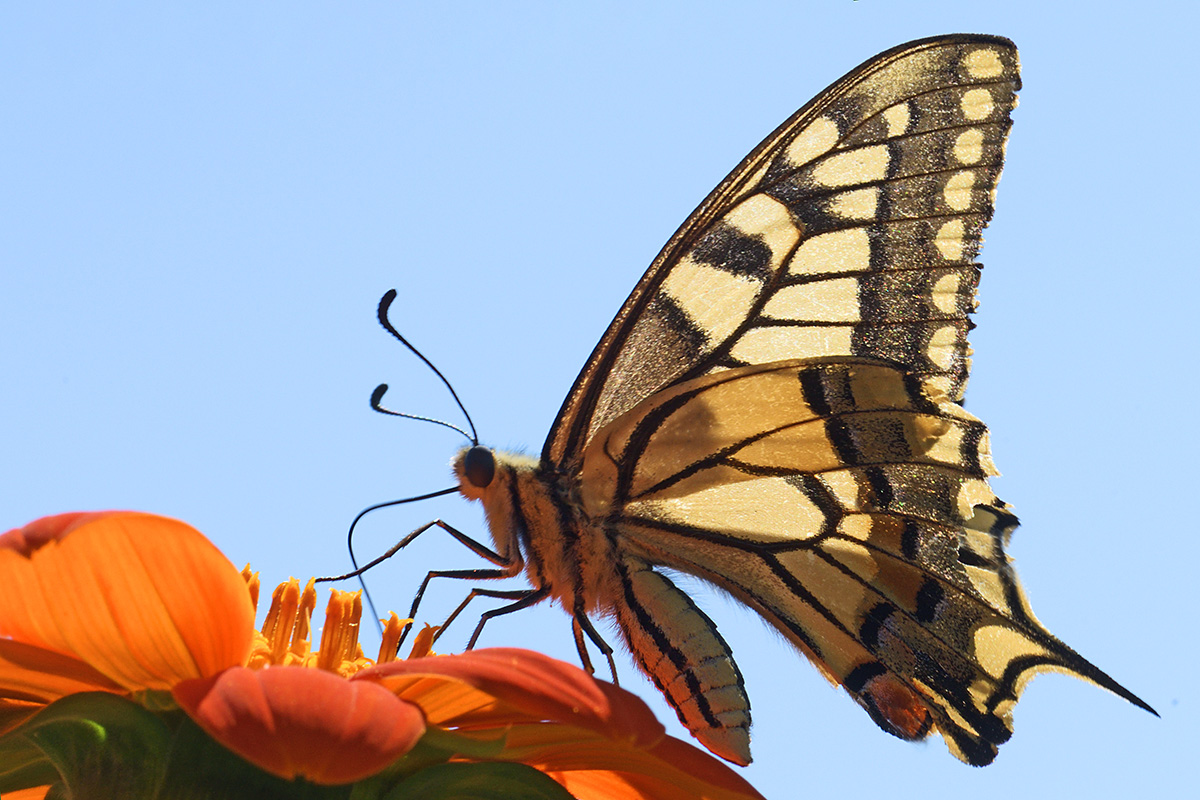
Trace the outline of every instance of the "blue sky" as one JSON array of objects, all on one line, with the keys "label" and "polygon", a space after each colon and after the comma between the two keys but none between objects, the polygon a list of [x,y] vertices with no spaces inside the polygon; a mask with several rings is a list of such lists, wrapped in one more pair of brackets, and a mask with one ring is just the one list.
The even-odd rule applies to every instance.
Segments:
[{"label": "blue sky", "polygon": [[[1160,720],[1077,680],[1038,677],[1016,710],[1016,734],[988,769],[961,766],[938,740],[911,746],[886,735],[746,610],[701,588],[697,593],[736,651],[754,704],[754,764],[745,774],[766,795],[1041,797],[1060,791],[1099,797],[1172,791],[1200,741],[1192,587],[1198,550],[1185,498],[1195,496],[1194,315],[1198,97],[1197,12],[1193,3],[862,2],[616,3],[580,11],[549,3],[359,4],[334,11],[282,3],[209,3],[193,9],[146,4],[5,4],[0,11],[0,452],[0,530],[67,509],[134,508],[180,517],[207,533],[237,565],[251,561],[267,582],[345,570],[344,527],[364,505],[449,486],[447,462],[462,440],[451,431],[376,415],[366,405],[375,384],[389,382],[391,406],[458,421],[448,396],[373,320],[380,294],[398,288],[392,320],[452,378],[487,444],[536,452],[576,372],[641,272],[686,215],[761,138],[822,88],[873,54],[912,38],[959,31],[1004,34],[1020,45],[1025,82],[987,245],[968,407],[992,427],[998,490],[1024,520],[1010,548],[1037,613],[1052,631],[1161,711]],[[372,577],[377,604],[403,611],[425,570],[477,564],[446,538],[432,535]],[[361,531],[360,552],[375,552],[435,515],[485,538],[481,511],[451,497],[372,516]],[[524,645],[574,660],[568,618],[548,607],[495,622],[481,644]],[[674,716],[624,659],[620,676],[669,722]],[[428,610],[446,613],[463,589],[445,585],[430,595]],[[463,623],[446,646],[461,647],[471,626]]]}]

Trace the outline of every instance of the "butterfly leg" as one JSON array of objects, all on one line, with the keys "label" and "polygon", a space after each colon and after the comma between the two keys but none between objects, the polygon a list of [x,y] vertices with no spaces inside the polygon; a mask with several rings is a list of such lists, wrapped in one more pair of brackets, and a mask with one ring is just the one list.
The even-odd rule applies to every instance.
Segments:
[{"label": "butterfly leg", "polygon": [[[534,590],[529,589],[513,590],[492,590],[479,587],[474,587],[438,628],[438,632],[434,636],[433,641],[436,642],[448,627],[461,613],[474,598],[481,597],[515,600],[522,600]],[[490,571],[479,570],[481,571],[472,571],[476,574],[465,574],[468,571],[460,571],[464,574],[449,573],[441,573],[438,577],[471,578],[479,578],[488,579],[488,575],[481,575],[477,573]],[[470,643],[466,649],[473,649]]]},{"label": "butterfly leg", "polygon": [[613,685],[619,685],[612,648],[595,629],[590,620],[581,610],[576,610],[572,620],[572,629],[579,656],[584,669],[590,674],[594,674],[595,670],[591,662],[583,637],[585,633],[606,658],[609,664]]},{"label": "butterfly leg", "polygon": [[[434,527],[439,527],[477,555],[492,563],[498,565],[499,569],[457,570],[447,571],[430,571],[419,586],[410,609],[408,617],[415,619],[417,611],[427,587],[431,580],[436,577],[445,577],[472,580],[490,580],[501,579],[515,576],[523,569],[524,563],[519,554],[513,559],[508,559],[439,519],[436,519],[420,527],[405,537],[382,556],[369,564],[368,567],[406,546],[422,533]],[[411,623],[400,636],[397,646],[401,646],[412,628]],[[463,608],[460,607],[445,624],[449,623]]]},{"label": "butterfly leg", "polygon": [[572,631],[574,640],[581,663],[585,671],[590,675],[594,675],[595,670],[587,650],[583,630],[577,618],[572,616]]},{"label": "butterfly leg", "polygon": [[512,613],[537,604],[549,597],[549,590],[546,586],[540,588],[507,592],[474,588],[447,621],[447,625],[475,596],[483,596],[503,598],[516,598],[516,602],[494,609],[489,610],[480,615],[480,620],[466,647],[467,650],[472,650],[485,625],[491,618]]},{"label": "butterfly leg", "polygon": [[[407,535],[381,555],[354,571],[340,575],[318,578],[316,582],[326,582],[339,581],[358,576],[364,573],[393,556],[413,541],[421,534],[435,527],[441,528],[474,553],[496,565],[509,568],[513,562],[439,519],[435,519],[419,527]],[[513,575],[517,574],[523,565],[518,554]]]}]

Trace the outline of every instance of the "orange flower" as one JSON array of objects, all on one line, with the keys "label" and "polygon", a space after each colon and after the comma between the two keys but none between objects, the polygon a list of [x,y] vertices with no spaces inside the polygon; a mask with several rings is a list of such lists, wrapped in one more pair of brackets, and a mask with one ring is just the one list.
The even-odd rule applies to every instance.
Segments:
[{"label": "orange flower", "polygon": [[747,798],[761,796],[728,766],[697,747],[667,735],[644,702],[626,690],[598,680],[576,667],[532,651],[508,648],[488,648],[448,657],[417,658],[381,665],[354,676],[359,680],[374,680],[422,707],[429,724],[467,734],[495,735],[496,730],[506,731],[505,748],[496,758],[526,763],[551,776],[579,799],[654,798],[685,800],[692,798]]},{"label": "orange flower", "polygon": [[[254,630],[258,577],[238,570],[197,531],[178,521],[141,513],[113,512],[51,516],[0,536],[0,792],[24,791],[62,781],[82,797],[90,781],[105,780],[106,794],[113,794],[113,776],[137,786],[186,786],[191,793],[213,781],[213,794],[244,786],[248,798],[272,782],[303,780],[316,797],[346,797],[356,782],[383,791],[402,782],[429,794],[477,784],[520,787],[531,797],[559,797],[565,789],[578,798],[743,798],[760,796],[730,769],[693,746],[671,738],[638,698],[568,665],[528,651],[501,649],[391,661],[404,622],[391,615],[378,663],[364,657],[357,640],[361,604],[357,593],[333,591],[318,651],[309,643],[315,591],[292,580],[276,589],[262,632]],[[414,655],[425,656],[432,635],[429,628],[417,637]],[[97,757],[88,747],[104,747],[110,762],[96,774]]]}]

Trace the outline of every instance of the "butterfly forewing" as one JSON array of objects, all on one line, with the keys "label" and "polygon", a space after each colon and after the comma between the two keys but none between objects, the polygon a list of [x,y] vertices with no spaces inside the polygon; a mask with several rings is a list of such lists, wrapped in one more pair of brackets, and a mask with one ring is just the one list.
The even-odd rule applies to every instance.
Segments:
[{"label": "butterfly forewing", "polygon": [[698,208],[662,251],[604,335],[564,403],[542,454],[550,464],[572,464],[598,429],[652,393],[676,381],[731,367],[801,357],[851,355],[883,358],[935,379],[952,399],[961,399],[968,369],[966,337],[979,270],[973,260],[989,217],[1019,79],[1016,50],[1009,41],[993,37],[958,35],[897,47],[860,67],[808,104],[763,142]]}]

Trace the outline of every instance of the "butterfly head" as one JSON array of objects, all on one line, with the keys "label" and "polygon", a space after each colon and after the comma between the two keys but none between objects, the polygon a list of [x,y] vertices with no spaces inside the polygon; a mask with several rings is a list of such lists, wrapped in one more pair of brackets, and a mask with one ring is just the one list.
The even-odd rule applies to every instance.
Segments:
[{"label": "butterfly head", "polygon": [[459,478],[462,490],[465,495],[470,491],[480,492],[488,488],[494,480],[496,471],[496,461],[492,449],[479,445],[474,445],[461,451],[454,465],[456,474]]},{"label": "butterfly head", "polygon": [[529,498],[530,492],[537,494],[537,479],[533,476],[539,461],[527,456],[499,451],[473,443],[459,451],[452,464],[458,483],[458,492],[467,499],[479,501],[483,506],[496,551],[508,563],[521,563],[518,530],[524,530],[524,526],[516,522],[522,517],[513,505],[518,494]]},{"label": "butterfly head", "polygon": [[487,508],[491,501],[501,496],[507,497],[507,492],[503,489],[514,481],[520,482],[526,474],[534,471],[538,464],[537,459],[519,454],[496,450],[482,445],[472,444],[461,449],[452,463],[460,494],[471,500],[481,500]]}]

